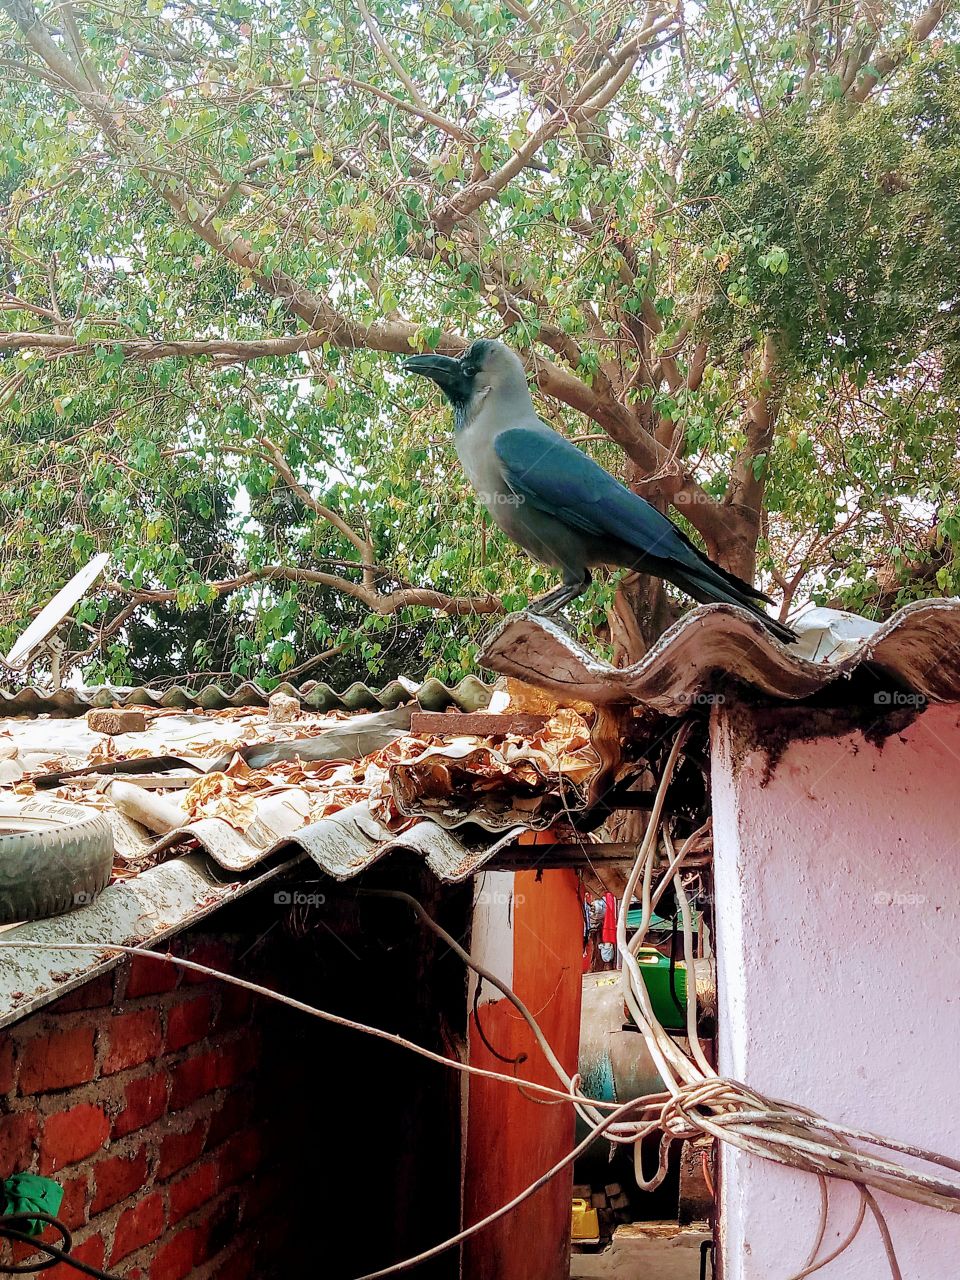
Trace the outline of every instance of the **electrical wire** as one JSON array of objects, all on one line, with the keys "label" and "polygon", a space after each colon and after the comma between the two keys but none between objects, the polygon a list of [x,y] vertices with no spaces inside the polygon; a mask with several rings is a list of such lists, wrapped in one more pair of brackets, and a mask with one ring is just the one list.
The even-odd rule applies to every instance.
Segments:
[{"label": "electrical wire", "polygon": [[[481,964],[432,918],[419,901],[406,892],[395,890],[361,890],[361,894],[392,899],[406,903],[415,911],[420,920],[438,936],[481,979],[490,982],[518,1011],[531,1029],[550,1066],[569,1092],[566,1096],[576,1095],[578,1100],[574,1105],[579,1115],[587,1124],[596,1124],[601,1117],[599,1113],[593,1106],[593,1102],[579,1092],[579,1075],[570,1076],[562,1065],[534,1016],[511,988],[494,973]],[[522,1081],[525,1086],[529,1087],[530,1082]]]},{"label": "electrical wire", "polygon": [[632,1110],[644,1108],[644,1099],[635,1099],[618,1105],[616,1110],[595,1125],[585,1139],[569,1153],[511,1200],[489,1215],[435,1246],[415,1256],[376,1271],[358,1276],[353,1280],[381,1280],[385,1277],[409,1270],[443,1253],[479,1233],[494,1222],[505,1216],[534,1194],[565,1168],[574,1163],[610,1125],[617,1122]]},{"label": "electrical wire", "polygon": [[500,1053],[489,1040],[482,1026],[479,1013],[480,999],[483,981],[483,977],[478,977],[474,990],[472,1014],[474,1023],[481,1040],[488,1051],[498,1060],[507,1064],[518,1065],[526,1060],[527,1055],[522,1053],[514,1057],[508,1057]]},{"label": "electrical wire", "polygon": [[[17,1265],[0,1263],[0,1274],[19,1274],[38,1273],[62,1262],[83,1274],[95,1277],[99,1280],[121,1280],[116,1276],[71,1256],[72,1236],[66,1225],[53,1215],[37,1210],[0,1216],[0,1238],[29,1244],[49,1255],[45,1259],[32,1263],[25,1263]],[[26,1223],[37,1221],[54,1226],[61,1234],[63,1248],[41,1240],[28,1232],[19,1230],[8,1225],[15,1220]]]},{"label": "electrical wire", "polygon": [[[334,1014],[258,984],[166,952],[155,952],[146,948],[114,943],[45,943],[26,940],[19,941],[0,941],[0,950],[15,948],[58,952],[73,951],[122,954],[154,960],[222,981],[329,1023],[385,1041],[433,1062],[464,1074],[487,1078],[516,1087],[522,1085],[549,1098],[577,1105],[583,1101],[582,1095],[530,1081],[521,1081],[514,1076],[471,1065],[435,1052],[394,1033]],[[621,1104],[590,1099],[591,1107],[613,1110]]]},{"label": "electrical wire", "polygon": [[[642,905],[641,926],[626,945],[625,928],[618,928],[618,940],[624,959],[624,995],[669,1090],[658,1120],[613,1125],[608,1136],[614,1141],[633,1140],[637,1184],[650,1190],[665,1177],[670,1145],[676,1140],[710,1134],[753,1155],[827,1178],[837,1177],[856,1183],[861,1203],[858,1217],[844,1239],[827,1257],[817,1258],[826,1232],[827,1193],[822,1198],[818,1237],[804,1267],[791,1280],[801,1280],[843,1252],[856,1237],[869,1210],[876,1223],[893,1280],[902,1280],[889,1230],[871,1187],[952,1212],[960,1212],[960,1185],[854,1148],[852,1140],[897,1151],[960,1171],[960,1162],[845,1126],[836,1125],[802,1107],[762,1097],[739,1082],[720,1078],[707,1060],[697,1035],[695,983],[689,981],[693,958],[693,932],[689,904],[680,872],[689,841],[675,854],[667,824],[661,820],[661,806],[655,805],[623,898],[628,904],[639,885]],[[635,958],[647,932],[653,907],[672,882],[683,922],[684,953],[688,968],[687,1030],[690,1052],[674,1075],[669,1069],[677,1064],[666,1050],[661,1028],[652,1015]],[[640,1139],[658,1127],[662,1133],[658,1170],[647,1178],[641,1164]],[[658,799],[670,778],[685,731],[682,725],[663,771]],[[667,868],[653,888],[657,832],[663,843]]]}]

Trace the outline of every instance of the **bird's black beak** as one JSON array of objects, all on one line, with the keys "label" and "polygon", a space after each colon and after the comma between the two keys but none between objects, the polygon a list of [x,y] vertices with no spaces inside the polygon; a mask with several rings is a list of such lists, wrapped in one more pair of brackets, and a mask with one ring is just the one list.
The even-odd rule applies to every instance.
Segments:
[{"label": "bird's black beak", "polygon": [[464,372],[463,366],[460,360],[438,354],[428,354],[407,358],[403,364],[404,371],[424,376],[434,381],[453,402],[468,400],[472,389],[472,380]]}]

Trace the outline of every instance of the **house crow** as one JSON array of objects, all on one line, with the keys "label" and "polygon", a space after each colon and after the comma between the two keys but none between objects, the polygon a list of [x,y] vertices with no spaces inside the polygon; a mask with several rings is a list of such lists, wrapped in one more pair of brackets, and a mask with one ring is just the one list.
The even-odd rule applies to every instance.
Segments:
[{"label": "house crow", "polygon": [[601,565],[627,568],[662,578],[702,603],[722,602],[744,608],[782,642],[792,642],[796,633],[762,610],[769,597],[714,563],[666,516],[612,477],[592,459],[537,417],[521,360],[508,348],[496,340],[475,340],[458,359],[432,353],[406,359],[404,368],[436,382],[453,406],[457,455],[470,481],[495,523],[536,560],[563,572],[562,583],[530,605],[531,612],[550,617],[587,589],[591,581],[590,568]]}]

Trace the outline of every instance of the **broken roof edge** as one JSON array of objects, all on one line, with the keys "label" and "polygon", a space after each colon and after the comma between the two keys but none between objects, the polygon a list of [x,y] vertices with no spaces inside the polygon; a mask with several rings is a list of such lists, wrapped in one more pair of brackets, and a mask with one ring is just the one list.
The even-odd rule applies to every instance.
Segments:
[{"label": "broken roof edge", "polygon": [[[960,599],[939,599],[909,603],[877,627],[862,619],[862,638],[837,645],[833,661],[830,652],[815,662],[801,653],[811,644],[802,637],[800,654],[778,640],[745,610],[724,604],[698,606],[682,617],[660,637],[641,660],[628,668],[616,668],[594,655],[551,619],[523,613],[509,615],[488,637],[478,660],[487,669],[535,684],[558,697],[575,698],[599,705],[634,703],[677,717],[733,680],[775,700],[796,701],[810,697],[862,667],[889,678],[892,688],[912,690],[930,701],[960,701]],[[856,616],[819,610],[840,619]]]},{"label": "broken roof edge", "polygon": [[[94,902],[68,913],[25,923],[0,931],[0,943],[43,943],[43,947],[0,945],[0,1028],[5,1027],[115,967],[125,955],[108,951],[111,944],[138,947],[146,951],[243,896],[304,860],[302,851],[291,851],[293,855],[246,879],[223,881],[214,876],[208,859],[202,854],[185,854],[109,886]],[[103,947],[103,953],[55,949],[57,943],[88,943]]]},{"label": "broken roof edge", "polygon": [[432,677],[420,683],[397,679],[376,690],[357,680],[339,692],[325,682],[309,681],[299,688],[285,681],[268,691],[254,681],[244,681],[228,694],[216,681],[194,690],[178,684],[162,691],[143,686],[127,687],[103,686],[46,690],[31,686],[12,692],[0,687],[0,716],[52,714],[61,716],[82,715],[94,708],[127,707],[210,711],[231,708],[266,708],[273,694],[283,693],[298,699],[302,707],[316,712],[388,710],[415,700],[426,710],[443,710],[452,705],[464,711],[478,711],[488,705],[492,689],[470,674],[451,687]]}]

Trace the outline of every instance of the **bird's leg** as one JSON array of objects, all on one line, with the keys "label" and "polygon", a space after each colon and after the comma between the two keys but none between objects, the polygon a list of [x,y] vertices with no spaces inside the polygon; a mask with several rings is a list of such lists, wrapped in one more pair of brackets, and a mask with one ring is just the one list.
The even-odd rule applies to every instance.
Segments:
[{"label": "bird's leg", "polygon": [[565,619],[556,615],[568,603],[586,591],[591,582],[591,576],[585,568],[575,578],[571,572],[564,575],[564,581],[557,587],[529,604],[526,611],[535,616],[550,618],[569,632],[575,634],[573,626]]}]

